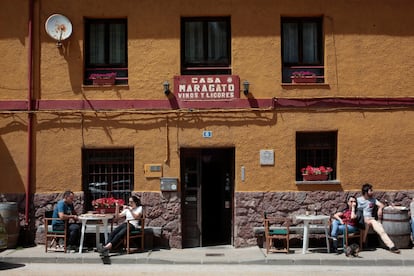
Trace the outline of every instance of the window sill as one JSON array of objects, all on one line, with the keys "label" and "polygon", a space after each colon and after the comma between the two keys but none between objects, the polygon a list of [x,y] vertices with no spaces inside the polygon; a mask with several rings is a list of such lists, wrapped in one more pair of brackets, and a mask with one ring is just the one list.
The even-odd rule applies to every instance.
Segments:
[{"label": "window sill", "polygon": [[326,181],[295,181],[296,185],[307,185],[311,184],[311,185],[315,184],[332,185],[339,185],[342,183],[338,180],[328,180]]},{"label": "window sill", "polygon": [[284,87],[329,87],[329,84],[327,83],[281,83],[281,86]]},{"label": "window sill", "polygon": [[83,88],[87,88],[85,89],[92,88],[90,89],[103,88],[107,89],[110,88],[116,88],[114,87],[119,88],[117,87],[125,88],[129,88],[129,85],[127,84],[117,84],[111,85],[113,84],[103,85],[96,85],[90,84],[92,85],[87,85],[83,84],[82,87]]}]

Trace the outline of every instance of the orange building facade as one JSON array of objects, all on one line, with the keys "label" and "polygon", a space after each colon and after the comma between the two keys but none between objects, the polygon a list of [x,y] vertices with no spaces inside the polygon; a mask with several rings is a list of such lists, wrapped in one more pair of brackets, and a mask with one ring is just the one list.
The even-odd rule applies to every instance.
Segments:
[{"label": "orange building facade", "polygon": [[[349,194],[359,194],[361,185],[367,182],[372,183],[379,198],[407,206],[414,195],[414,117],[413,78],[407,77],[414,67],[413,3],[409,0],[353,1],[252,1],[189,1],[110,1],[4,0],[1,11],[0,48],[3,54],[0,78],[0,168],[2,179],[0,192],[4,201],[18,201],[25,234],[35,236],[45,210],[50,210],[65,190],[73,190],[77,196],[76,207],[79,213],[92,209],[91,201],[98,197],[127,197],[130,193],[139,195],[145,207],[148,226],[161,227],[163,245],[176,248],[228,244],[238,247],[256,244],[252,228],[262,225],[262,211],[293,217],[315,207],[326,215],[335,212]],[[307,165],[332,167],[327,180],[303,181],[301,169]],[[116,78],[103,85],[95,81],[113,74]]]}]

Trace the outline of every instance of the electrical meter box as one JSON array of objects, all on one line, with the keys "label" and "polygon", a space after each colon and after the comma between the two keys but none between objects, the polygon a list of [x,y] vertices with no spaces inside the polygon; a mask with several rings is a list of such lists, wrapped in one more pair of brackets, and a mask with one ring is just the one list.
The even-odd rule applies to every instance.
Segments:
[{"label": "electrical meter box", "polygon": [[173,178],[163,177],[164,178],[160,178],[160,190],[163,191],[177,191],[178,189],[178,180],[177,178]]}]

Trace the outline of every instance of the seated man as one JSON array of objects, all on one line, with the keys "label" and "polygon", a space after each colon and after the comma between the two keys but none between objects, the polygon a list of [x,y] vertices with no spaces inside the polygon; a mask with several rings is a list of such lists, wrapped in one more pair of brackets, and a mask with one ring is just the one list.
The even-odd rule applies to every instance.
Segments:
[{"label": "seated man", "polygon": [[[381,223],[374,218],[373,211],[375,204],[378,208],[378,218],[382,218],[382,213],[384,206],[380,201],[373,197],[373,192],[372,185],[367,183],[362,186],[362,196],[357,198],[359,208],[362,208],[363,212],[364,220],[366,225],[372,226],[373,230],[378,234],[384,243],[389,249],[393,253],[400,253],[400,251],[389,237],[385,231]],[[366,243],[366,234],[363,242]]]},{"label": "seated man", "polygon": [[[63,199],[59,200],[53,212],[52,218],[60,218],[57,220],[52,220],[52,227],[54,231],[60,231],[64,230],[64,220],[68,220],[75,221],[79,219],[74,209],[73,203],[74,197],[74,193],[71,191],[66,191],[63,195]],[[77,223],[70,222],[72,223],[68,223],[68,227],[67,231],[68,233],[68,237],[67,248],[69,252],[74,251],[79,244],[80,229],[80,225]]]}]

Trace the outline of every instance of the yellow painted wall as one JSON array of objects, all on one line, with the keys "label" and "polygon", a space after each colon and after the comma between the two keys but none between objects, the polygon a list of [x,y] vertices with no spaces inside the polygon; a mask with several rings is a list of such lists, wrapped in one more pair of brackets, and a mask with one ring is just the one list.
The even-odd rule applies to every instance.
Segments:
[{"label": "yellow painted wall", "polygon": [[[232,73],[250,81],[253,98],[289,97],[413,97],[414,78],[408,77],[413,70],[414,24],[412,13],[414,2],[410,0],[370,0],[362,1],[336,0],[293,1],[249,0],[226,1],[196,0],[169,1],[165,0],[125,0],[121,1],[105,0],[44,0],[35,2],[34,40],[34,96],[40,99],[165,99],[162,89],[162,83],[180,74],[180,17],[185,16],[231,16],[232,36]],[[412,110],[291,110],[233,112],[170,113],[156,112],[149,114],[85,113],[83,117],[79,113],[40,113],[35,116],[34,182],[33,193],[59,192],[68,188],[81,192],[81,147],[119,147],[130,146],[135,148],[135,190],[140,191],[159,191],[159,180],[145,179],[142,166],[147,163],[163,163],[164,176],[179,177],[179,147],[235,147],[236,157],[235,179],[236,191],[294,191],[310,189],[337,190],[359,190],[362,183],[371,181],[377,190],[405,190],[414,188],[414,171],[412,167],[414,159],[414,114]],[[83,66],[83,21],[85,18],[128,17],[128,59],[129,85],[109,88],[92,88],[82,86]],[[326,84],[310,88],[281,84],[280,16],[314,16],[324,16]],[[3,54],[0,78],[0,100],[27,99],[27,1],[3,0],[0,12],[1,26],[10,19],[12,23],[0,29],[0,50]],[[338,130],[338,166],[337,179],[341,181],[340,185],[299,186],[295,184],[295,131]],[[0,141],[2,192],[23,192],[27,167],[27,118],[26,114],[8,115],[0,114]],[[44,31],[44,22],[53,13],[65,14],[73,23],[73,33],[60,50]],[[260,167],[259,162],[259,149],[275,149],[275,166]],[[206,129],[213,131],[213,139],[202,139],[201,132]],[[240,181],[240,168],[246,166],[246,182]]]}]

